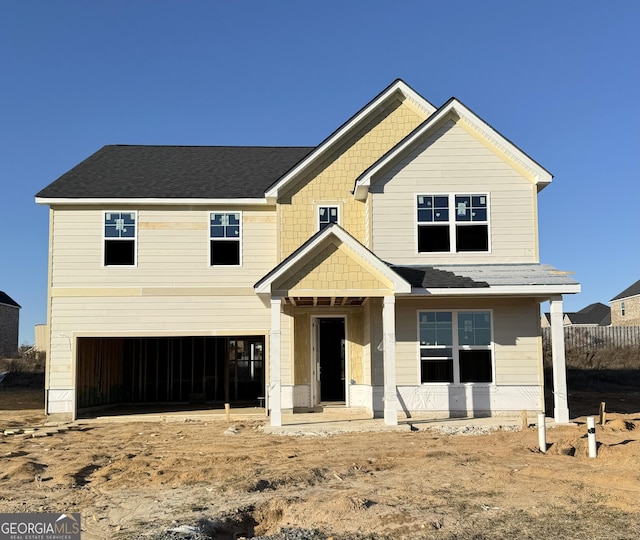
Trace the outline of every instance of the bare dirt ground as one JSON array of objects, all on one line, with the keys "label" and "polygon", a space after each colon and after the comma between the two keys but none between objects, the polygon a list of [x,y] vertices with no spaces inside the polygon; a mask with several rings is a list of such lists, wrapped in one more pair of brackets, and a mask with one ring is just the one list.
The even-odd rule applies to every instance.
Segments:
[{"label": "bare dirt ground", "polygon": [[42,391],[0,389],[0,512],[82,512],[83,539],[237,538],[268,535],[272,538],[395,538],[456,539],[545,538],[634,539],[640,536],[640,394],[581,396],[582,409],[594,415],[601,400],[622,411],[609,414],[606,426],[596,428],[600,451],[596,459],[587,458],[585,417],[576,418],[577,425],[547,429],[549,452],[539,453],[537,430],[497,431],[487,435],[445,435],[432,430],[304,436],[269,435],[262,432],[260,421],[232,421],[233,431],[225,421],[86,423],[48,436],[42,427],[33,433],[1,434],[12,427],[43,426]]}]

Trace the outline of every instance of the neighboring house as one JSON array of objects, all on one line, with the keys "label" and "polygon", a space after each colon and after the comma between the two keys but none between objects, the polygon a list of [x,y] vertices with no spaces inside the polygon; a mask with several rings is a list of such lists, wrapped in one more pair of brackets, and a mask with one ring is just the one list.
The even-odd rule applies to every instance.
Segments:
[{"label": "neighboring house", "polygon": [[612,326],[640,326],[640,279],[632,285],[613,298],[610,302],[611,312],[611,322]]},{"label": "neighboring house", "polygon": [[281,425],[283,411],[310,411],[328,402],[364,409],[396,425],[399,415],[457,416],[544,410],[540,302],[551,301],[553,331],[555,420],[568,422],[561,295],[580,292],[579,284],[565,274],[539,262],[537,193],[551,182],[551,174],[454,97],[437,109],[398,79],[316,147],[221,147],[105,146],[37,194],[36,202],[50,206],[49,343],[46,384],[47,414],[68,420],[86,408],[124,403],[203,401],[259,404],[266,397],[272,425]]},{"label": "neighboring house", "polygon": [[[593,303],[577,312],[565,312],[562,325],[567,326],[611,326],[611,312],[609,307],[601,303]],[[541,324],[543,328],[550,327],[550,313],[548,312],[543,314]]]},{"label": "neighboring house", "polygon": [[19,323],[19,311],[21,306],[5,293],[0,290],[0,357],[8,357],[16,353],[18,349]]}]

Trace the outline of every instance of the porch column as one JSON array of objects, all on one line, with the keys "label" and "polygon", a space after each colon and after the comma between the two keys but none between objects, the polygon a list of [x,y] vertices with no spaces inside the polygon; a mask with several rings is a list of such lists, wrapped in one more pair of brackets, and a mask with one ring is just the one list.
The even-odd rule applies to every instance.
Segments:
[{"label": "porch column", "polygon": [[271,316],[270,347],[269,394],[270,422],[271,426],[282,426],[281,393],[281,308],[282,298],[271,298]]},{"label": "porch column", "polygon": [[554,393],[554,415],[555,423],[561,424],[569,422],[569,413],[567,395],[566,368],[565,349],[563,319],[563,304],[562,295],[550,297],[550,307],[553,375]]},{"label": "porch column", "polygon": [[384,397],[384,422],[388,425],[398,425],[397,415],[396,376],[395,348],[396,344],[395,321],[395,296],[385,296],[383,300],[383,311],[382,315],[383,335]]}]

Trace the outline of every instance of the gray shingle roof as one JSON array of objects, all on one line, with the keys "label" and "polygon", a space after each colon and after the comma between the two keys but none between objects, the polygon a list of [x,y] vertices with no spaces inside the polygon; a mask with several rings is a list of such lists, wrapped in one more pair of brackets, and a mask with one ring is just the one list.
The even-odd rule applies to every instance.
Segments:
[{"label": "gray shingle roof", "polygon": [[393,270],[411,283],[412,287],[427,288],[476,288],[501,286],[536,285],[575,285],[576,281],[549,265],[535,264],[490,264],[486,265],[473,265],[391,266]]},{"label": "gray shingle roof", "polygon": [[486,265],[437,265],[433,268],[452,272],[457,275],[466,277],[475,281],[486,282],[489,286],[548,285],[577,285],[576,281],[563,272],[549,265],[541,264],[488,264]]},{"label": "gray shingle roof", "polygon": [[610,300],[612,301],[630,297],[632,296],[636,296],[640,295],[640,280],[639,280],[633,284],[629,287]]},{"label": "gray shingle roof", "polygon": [[390,266],[393,270],[411,284],[412,287],[421,288],[472,288],[489,287],[488,283],[480,281],[476,281],[468,277],[457,275],[453,272],[428,266]]},{"label": "gray shingle roof", "polygon": [[609,307],[601,303],[594,303],[589,305],[577,312],[573,313],[566,313],[572,324],[591,324],[605,326],[610,324],[611,320]]},{"label": "gray shingle roof", "polygon": [[0,304],[3,304],[20,308],[21,306],[15,302],[12,298],[2,291],[0,291]]},{"label": "gray shingle roof", "polygon": [[48,198],[259,198],[264,197],[265,190],[311,151],[313,147],[222,147],[192,146],[140,146],[110,145],[102,148],[39,192],[35,197]]}]

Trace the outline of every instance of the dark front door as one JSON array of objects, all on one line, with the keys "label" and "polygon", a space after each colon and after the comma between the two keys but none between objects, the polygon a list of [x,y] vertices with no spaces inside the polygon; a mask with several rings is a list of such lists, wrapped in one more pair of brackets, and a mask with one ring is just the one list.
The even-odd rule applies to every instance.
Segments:
[{"label": "dark front door", "polygon": [[319,328],[320,385],[320,401],[345,401],[345,318],[322,318],[318,320]]}]

